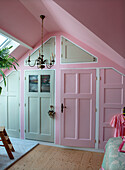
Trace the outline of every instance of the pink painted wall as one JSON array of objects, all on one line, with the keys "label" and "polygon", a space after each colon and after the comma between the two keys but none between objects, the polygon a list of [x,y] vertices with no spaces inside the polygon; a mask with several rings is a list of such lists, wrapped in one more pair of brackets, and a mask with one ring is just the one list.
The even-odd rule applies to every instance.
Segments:
[{"label": "pink painted wall", "polygon": [[[120,66],[115,62],[114,62],[105,56],[95,50],[91,48],[87,45],[73,37],[69,35],[62,32],[57,32],[59,33],[55,33],[47,34],[47,36],[43,38],[45,42],[49,37],[54,36],[56,36],[56,65],[51,68],[56,70],[56,92],[55,96],[56,100],[56,117],[55,115],[56,122],[55,120],[56,132],[55,130],[56,139],[55,143],[58,144],[60,144],[60,104],[60,70],[63,68],[73,68],[71,69],[78,68],[91,68],[108,67],[112,67],[124,74],[125,74],[125,69]],[[72,64],[60,64],[60,57],[61,45],[60,41],[61,35],[62,35],[70,40],[84,49],[97,57],[98,57],[98,63],[94,63]],[[24,118],[25,120],[24,113],[24,72],[25,70],[38,69],[35,67],[36,68],[32,68],[28,66],[24,66],[24,61],[28,56],[29,52],[27,52],[23,57],[18,60],[20,67],[17,69],[20,70],[20,85],[21,89],[20,90],[20,121],[21,137],[23,140],[24,136]],[[35,47],[33,50],[30,50],[30,54],[31,53],[37,49],[40,45],[40,41]],[[12,70],[13,69],[9,70],[12,71]],[[5,73],[8,74],[8,72]]]}]

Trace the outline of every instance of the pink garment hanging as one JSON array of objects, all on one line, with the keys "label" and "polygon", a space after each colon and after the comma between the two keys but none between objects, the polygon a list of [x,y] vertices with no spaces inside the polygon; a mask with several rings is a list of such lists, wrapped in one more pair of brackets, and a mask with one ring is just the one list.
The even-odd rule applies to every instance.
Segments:
[{"label": "pink garment hanging", "polygon": [[125,130],[123,133],[123,123],[125,122],[124,115],[120,113],[121,114],[114,115],[112,119],[111,120],[110,125],[115,128],[114,134],[114,138],[115,137],[123,136],[125,132]]}]

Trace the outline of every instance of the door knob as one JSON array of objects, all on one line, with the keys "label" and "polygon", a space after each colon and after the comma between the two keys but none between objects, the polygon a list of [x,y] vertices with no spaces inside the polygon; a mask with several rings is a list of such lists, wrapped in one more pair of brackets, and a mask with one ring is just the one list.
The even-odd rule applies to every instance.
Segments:
[{"label": "door knob", "polygon": [[61,111],[63,114],[63,109],[67,107],[62,105],[64,104],[62,103],[61,103]]}]

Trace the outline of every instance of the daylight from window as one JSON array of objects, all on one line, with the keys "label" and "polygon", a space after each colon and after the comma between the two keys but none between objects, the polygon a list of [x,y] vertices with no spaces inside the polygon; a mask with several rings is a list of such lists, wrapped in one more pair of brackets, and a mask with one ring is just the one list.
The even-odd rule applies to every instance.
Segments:
[{"label": "daylight from window", "polygon": [[16,49],[20,44],[17,42],[13,40],[7,36],[1,33],[0,34],[0,47],[1,49],[12,46],[13,47],[9,50],[10,52],[10,53]]},{"label": "daylight from window", "polygon": [[0,35],[0,48],[7,40],[7,38],[1,34]]}]

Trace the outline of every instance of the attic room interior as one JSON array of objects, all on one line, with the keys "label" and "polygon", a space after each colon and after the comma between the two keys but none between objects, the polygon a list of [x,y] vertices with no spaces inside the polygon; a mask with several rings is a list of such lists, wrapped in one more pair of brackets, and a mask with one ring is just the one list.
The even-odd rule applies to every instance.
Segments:
[{"label": "attic room interior", "polygon": [[0,0],[0,97],[0,169],[29,169],[58,170],[79,169],[121,170],[125,169],[125,92],[125,1],[123,0],[25,0]]}]

